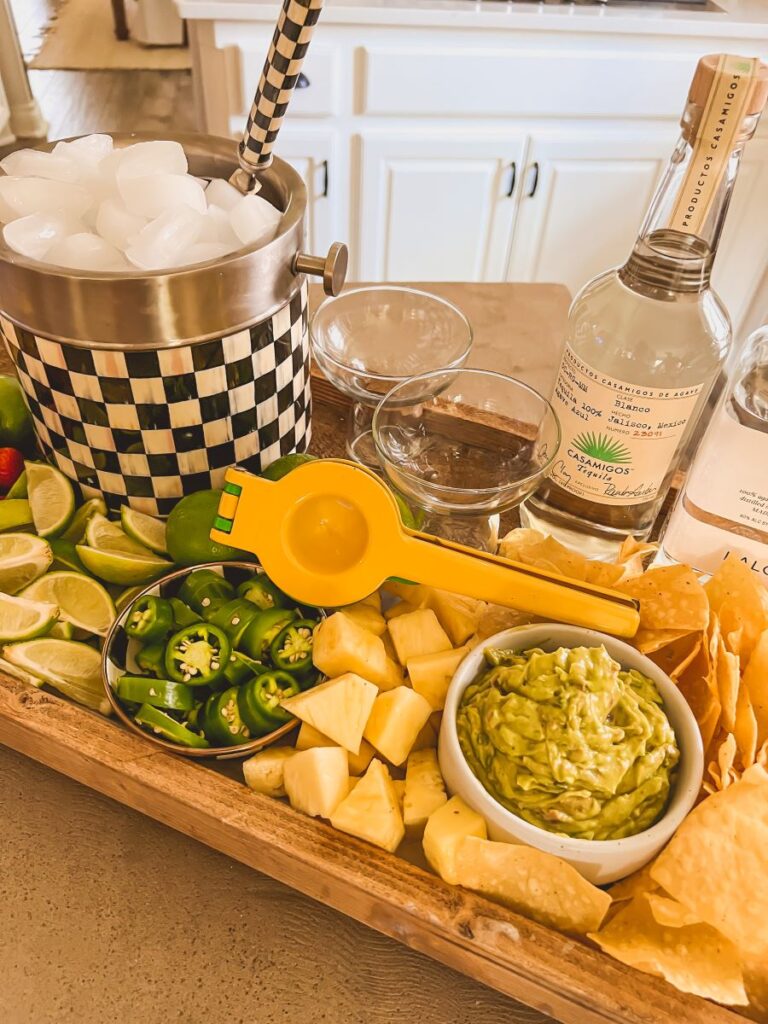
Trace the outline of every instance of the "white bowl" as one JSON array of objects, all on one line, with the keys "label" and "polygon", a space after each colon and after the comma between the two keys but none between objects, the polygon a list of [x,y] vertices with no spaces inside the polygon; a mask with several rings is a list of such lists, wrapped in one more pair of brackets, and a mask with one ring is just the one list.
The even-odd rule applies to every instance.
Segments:
[{"label": "white bowl", "polygon": [[[700,789],[703,771],[703,748],[697,723],[687,703],[674,683],[649,659],[624,642],[598,632],[564,624],[547,623],[508,629],[490,637],[468,654],[455,673],[448,690],[439,740],[439,764],[450,794],[457,794],[486,820],[490,838],[499,841],[528,845],[563,858],[594,884],[603,885],[627,876],[650,861],[668,841],[693,806]],[[634,668],[654,681],[662,698],[665,711],[675,733],[681,755],[670,800],[662,818],[650,828],[633,836],[616,840],[584,840],[556,834],[532,825],[506,809],[492,797],[472,772],[460,748],[456,726],[456,714],[463,693],[485,665],[484,650],[489,647],[522,650],[539,647],[548,652],[560,647],[601,646],[624,668]]]}]

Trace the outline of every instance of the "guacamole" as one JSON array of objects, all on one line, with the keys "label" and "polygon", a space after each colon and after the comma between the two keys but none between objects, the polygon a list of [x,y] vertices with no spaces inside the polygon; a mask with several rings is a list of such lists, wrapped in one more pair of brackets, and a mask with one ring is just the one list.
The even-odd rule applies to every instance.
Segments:
[{"label": "guacamole", "polygon": [[456,717],[460,746],[473,773],[497,802],[527,822],[552,832],[580,839],[609,840],[635,835],[655,823],[665,808],[680,753],[655,684],[635,669],[625,670],[601,647],[560,648],[549,654],[537,648],[523,652],[489,649],[484,654],[488,666],[464,692]]}]

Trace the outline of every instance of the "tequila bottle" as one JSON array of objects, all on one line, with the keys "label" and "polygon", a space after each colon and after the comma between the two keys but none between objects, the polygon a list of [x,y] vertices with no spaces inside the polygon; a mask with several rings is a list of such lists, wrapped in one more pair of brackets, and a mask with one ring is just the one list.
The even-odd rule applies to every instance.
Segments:
[{"label": "tequila bottle", "polygon": [[521,508],[523,522],[597,557],[609,557],[629,534],[644,539],[649,533],[725,361],[732,338],[729,316],[710,284],[711,271],[744,145],[754,132],[768,94],[768,67],[755,59],[720,54],[704,57],[698,63],[681,121],[681,134],[627,263],[592,280],[577,295],[570,310],[565,348],[551,400],[562,426],[562,444],[551,475]]}]

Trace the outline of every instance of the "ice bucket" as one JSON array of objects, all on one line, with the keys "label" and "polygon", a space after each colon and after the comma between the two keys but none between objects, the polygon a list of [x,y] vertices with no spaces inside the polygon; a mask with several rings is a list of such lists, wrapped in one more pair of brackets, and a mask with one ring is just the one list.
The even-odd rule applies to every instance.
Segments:
[{"label": "ice bucket", "polygon": [[[260,176],[261,194],[284,212],[276,238],[262,248],[241,250],[214,261],[171,271],[130,274],[82,272],[45,265],[16,254],[0,239],[0,328],[25,393],[44,454],[84,491],[99,490],[113,510],[124,504],[149,514],[166,515],[183,494],[221,485],[226,468],[235,463],[256,472],[279,456],[307,449],[311,431],[306,272],[321,275],[328,293],[340,290],[346,268],[346,248],[335,243],[325,259],[302,254],[307,194],[299,174],[276,157]],[[228,179],[239,167],[236,141],[200,135],[176,135],[187,155],[191,175]],[[160,137],[148,134],[114,135],[116,147]]]}]

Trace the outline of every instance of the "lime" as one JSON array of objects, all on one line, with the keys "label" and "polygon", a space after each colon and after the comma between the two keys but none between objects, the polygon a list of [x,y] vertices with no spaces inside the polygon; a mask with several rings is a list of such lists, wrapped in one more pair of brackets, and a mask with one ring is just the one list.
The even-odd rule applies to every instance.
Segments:
[{"label": "lime", "polygon": [[75,509],[73,486],[66,476],[54,467],[45,463],[26,462],[28,493],[35,529],[39,536],[44,538],[60,535],[72,519]]},{"label": "lime", "polygon": [[54,560],[52,565],[52,569],[58,571],[62,570],[67,571],[72,571],[87,574],[87,571],[83,565],[77,553],[76,545],[71,542],[60,537],[51,539],[49,543],[54,556]]},{"label": "lime", "polygon": [[84,540],[86,527],[91,517],[97,512],[106,516],[107,508],[103,499],[98,497],[89,499],[77,509],[70,523],[61,535],[61,539],[77,544]]},{"label": "lime", "polygon": [[167,555],[166,538],[166,525],[164,521],[132,509],[128,506],[121,506],[121,524],[124,531],[127,535],[154,552],[163,555]]},{"label": "lime", "polygon": [[78,628],[99,636],[106,636],[116,616],[115,604],[101,583],[89,576],[82,575],[76,572],[61,571],[48,573],[37,580],[24,590],[21,596],[33,600],[50,602],[59,607],[59,617]]},{"label": "lime", "polygon": [[79,544],[76,549],[79,557],[87,570],[99,579],[124,586],[130,586],[149,583],[173,569],[173,563],[149,553],[144,556],[120,551],[100,550]]},{"label": "lime", "polygon": [[134,556],[143,557],[151,556],[152,552],[146,547],[127,535],[118,524],[109,521],[103,514],[96,512],[89,520],[86,528],[85,539],[87,546],[99,551],[107,551],[115,553],[122,553]]},{"label": "lime", "polygon": [[101,666],[101,657],[98,651],[84,643],[49,637],[44,637],[19,643],[7,645],[3,650],[3,657],[16,667],[30,673],[77,702],[108,714],[110,707],[104,693]]},{"label": "lime", "polygon": [[14,594],[46,572],[53,559],[53,554],[49,545],[46,541],[33,535],[24,533],[0,533],[0,591],[9,594]]},{"label": "lime", "polygon": [[295,453],[280,457],[271,463],[267,468],[262,471],[260,475],[265,478],[274,481],[278,481],[297,467],[308,462],[315,460],[315,457],[305,453]]},{"label": "lime", "polygon": [[28,498],[28,493],[26,470],[24,470],[11,486],[7,493],[6,500],[11,499]]},{"label": "lime", "polygon": [[69,622],[62,620],[58,620],[51,628],[46,635],[49,637],[67,640],[73,639],[75,632],[73,625]]},{"label": "lime", "polygon": [[32,516],[29,502],[23,498],[7,498],[0,502],[0,532],[28,527],[32,525]]},{"label": "lime", "polygon": [[27,640],[46,634],[59,617],[59,609],[56,604],[0,593],[0,641],[6,642]]},{"label": "lime", "polygon": [[23,396],[23,392],[19,383],[14,377],[0,375],[0,447],[8,446],[16,448],[21,448],[31,439],[33,431],[32,419]]},{"label": "lime", "polygon": [[123,589],[114,600],[116,613],[119,613],[126,607],[132,604],[135,598],[140,594],[144,586],[134,586]]},{"label": "lime", "polygon": [[252,560],[251,554],[227,545],[212,541],[210,535],[218,509],[222,490],[204,490],[187,496],[179,501],[167,519],[167,549],[173,561],[181,565],[188,566],[217,561]]},{"label": "lime", "polygon": [[1,657],[0,658],[0,671],[25,683],[39,688],[43,682],[40,678],[17,666]]}]

